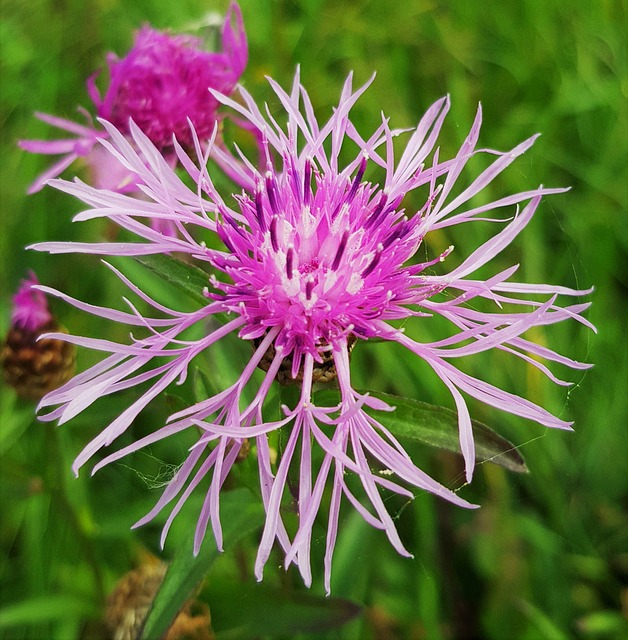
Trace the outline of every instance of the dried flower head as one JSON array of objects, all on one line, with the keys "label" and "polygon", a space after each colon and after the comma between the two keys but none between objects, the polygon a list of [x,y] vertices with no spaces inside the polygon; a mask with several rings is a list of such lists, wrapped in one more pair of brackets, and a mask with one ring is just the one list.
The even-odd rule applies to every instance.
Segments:
[{"label": "dried flower head", "polygon": [[[581,315],[588,303],[559,306],[558,296],[578,296],[586,292],[545,284],[526,284],[510,281],[518,266],[478,279],[473,276],[511,243],[531,219],[543,196],[564,190],[540,187],[480,204],[469,202],[533,144],[536,135],[507,152],[476,149],[481,123],[481,109],[457,155],[442,161],[436,143],[450,103],[446,97],[433,104],[411,132],[402,155],[396,160],[392,140],[404,132],[389,129],[387,118],[365,139],[350,121],[350,110],[369,84],[353,92],[350,76],[330,120],[320,124],[297,73],[290,93],[270,82],[288,117],[287,130],[265,116],[245,90],[240,90],[244,106],[221,94],[215,96],[262,132],[267,161],[261,171],[219,149],[215,150],[245,186],[232,207],[219,195],[206,168],[204,146],[195,141],[200,167],[176,144],[178,159],[199,187],[197,192],[184,185],[137,126],[131,126],[134,146],[109,124],[106,146],[142,177],[147,201],[111,195],[81,183],[54,182],[56,187],[85,201],[92,208],[77,216],[78,221],[105,216],[143,239],[136,243],[46,243],[36,247],[54,252],[77,251],[121,256],[182,253],[211,269],[206,305],[191,313],[167,309],[114,269],[123,282],[160,317],[91,306],[48,288],[41,289],[99,317],[148,329],[148,334],[129,345],[71,335],[65,340],[111,354],[42,401],[41,407],[57,406],[42,419],[67,421],[99,398],[150,381],[150,387],[79,454],[75,469],[126,431],[136,415],[172,382],[184,380],[192,359],[229,335],[251,343],[251,358],[238,379],[219,393],[170,416],[165,426],[103,459],[95,469],[190,427],[200,428],[201,436],[156,505],[137,525],[147,522],[176,499],[162,535],[200,480],[211,474],[210,486],[198,520],[194,549],[198,551],[209,524],[221,548],[220,490],[245,441],[253,443],[259,467],[260,488],[267,516],[256,562],[258,580],[276,539],[285,550],[285,565],[296,562],[307,585],[311,583],[310,548],[315,517],[327,509],[325,583],[328,590],[341,501],[344,496],[369,524],[384,531],[398,552],[408,556],[380,492],[388,491],[412,498],[411,488],[429,491],[459,506],[473,506],[420,470],[388,428],[365,411],[368,407],[390,411],[394,408],[352,387],[349,357],[351,347],[373,340],[395,342],[425,361],[451,393],[458,410],[461,447],[470,481],[475,460],[472,426],[463,393],[492,406],[550,427],[566,429],[571,425],[536,404],[465,373],[454,365],[457,358],[498,348],[521,359],[563,385],[540,360],[545,359],[579,369],[588,367],[522,337],[532,327],[572,320],[591,326]],[[425,236],[437,229],[462,227],[479,219],[497,228],[493,237],[450,268],[449,250],[426,259]],[[450,322],[450,336],[437,342],[421,342],[406,335],[398,321],[435,314]],[[299,400],[278,420],[270,420],[264,403],[275,379],[300,379]],[[314,371],[332,367],[341,393],[339,405],[317,407],[313,394]],[[288,473],[296,467],[300,474],[296,496],[299,529],[289,535],[281,506],[288,493]],[[493,160],[470,184],[458,185],[468,160],[479,153]],[[171,221],[179,231],[177,237],[164,236],[137,221],[149,217]],[[272,460],[267,433],[282,428],[287,436],[277,464]],[[419,189],[427,194],[418,208],[407,212],[403,198]],[[214,231],[225,245],[222,250],[208,248],[198,237]],[[211,328],[199,339],[183,339],[182,332],[199,323]],[[365,177],[372,166],[384,175],[380,185]],[[352,159],[341,165],[341,149],[358,148]],[[332,489],[328,509],[322,499],[327,486]],[[267,372],[258,383],[253,374],[259,366]]]},{"label": "dried flower head", "polygon": [[[153,559],[122,576],[108,599],[105,617],[105,623],[111,635],[112,640],[133,640],[138,637],[166,573],[167,564]],[[165,635],[163,640],[211,640],[215,637],[211,630],[211,620],[209,607],[195,598],[190,598],[185,603]]]}]

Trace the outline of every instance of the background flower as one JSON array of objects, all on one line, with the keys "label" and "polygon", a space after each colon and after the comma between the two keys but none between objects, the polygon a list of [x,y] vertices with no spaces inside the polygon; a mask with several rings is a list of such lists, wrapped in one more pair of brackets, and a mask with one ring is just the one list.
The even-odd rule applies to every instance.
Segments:
[{"label": "background flower", "polygon": [[11,316],[11,326],[3,344],[0,358],[5,382],[15,389],[19,396],[33,400],[39,400],[48,392],[58,387],[71,378],[74,372],[75,352],[74,346],[58,339],[42,338],[43,334],[53,331],[64,331],[57,323],[50,311],[45,295],[36,288],[40,283],[32,270],[27,278],[23,281],[13,299],[13,306]]},{"label": "background flower", "polygon": [[114,54],[109,54],[107,60],[110,78],[106,93],[101,99],[92,78],[89,83],[90,95],[100,117],[111,122],[123,131],[128,131],[129,121],[133,120],[161,151],[171,149],[174,134],[180,144],[192,145],[189,122],[191,121],[201,139],[209,138],[219,117],[217,113],[218,103],[208,89],[230,94],[246,67],[248,56],[246,37],[241,13],[237,4],[233,3],[226,16],[222,32],[222,52],[205,52],[201,39],[187,35],[170,35],[145,26],[136,34],[134,46],[124,58],[120,59]]},{"label": "background flower", "polygon": [[[96,115],[114,123],[121,131],[128,133],[129,119],[134,120],[162,152],[171,151],[173,135],[183,144],[192,144],[189,125],[191,120],[201,138],[209,138],[220,116],[217,112],[218,104],[208,89],[214,89],[227,94],[231,92],[246,67],[248,52],[241,12],[237,4],[233,3],[228,10],[222,30],[222,52],[207,52],[201,39],[188,35],[174,35],[145,26],[137,32],[133,46],[123,59],[110,52],[107,58],[109,80],[102,98],[96,86],[97,73],[90,76],[87,82],[88,93],[96,109]],[[121,171],[111,157],[104,157],[95,146],[97,139],[107,135],[103,128],[92,122],[90,114],[82,109],[87,125],[79,125],[69,120],[40,113],[35,115],[46,123],[77,136],[56,141],[21,140],[20,148],[33,153],[63,156],[31,185],[29,193],[38,192],[50,178],[57,177],[78,158],[84,159],[94,176],[94,181],[104,188],[124,192],[137,189],[136,174]]]}]

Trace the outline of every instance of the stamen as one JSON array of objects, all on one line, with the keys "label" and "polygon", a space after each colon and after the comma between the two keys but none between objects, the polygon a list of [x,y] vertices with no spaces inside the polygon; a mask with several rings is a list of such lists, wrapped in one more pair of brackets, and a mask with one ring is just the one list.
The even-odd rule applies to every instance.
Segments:
[{"label": "stamen", "polygon": [[265,176],[265,181],[267,194],[271,209],[273,213],[278,214],[279,210],[276,191],[276,186],[272,172],[267,172]]},{"label": "stamen", "polygon": [[454,249],[454,245],[450,245],[447,250],[444,251],[439,257],[439,262],[444,262],[447,257]]},{"label": "stamen", "polygon": [[335,271],[338,267],[342,258],[342,256],[346,248],[349,232],[345,231],[340,242],[337,252],[332,265],[331,269]]},{"label": "stamen", "polygon": [[255,204],[257,220],[261,231],[263,234],[266,230],[266,226],[264,213],[262,199],[263,187],[261,183],[258,183],[255,192]]},{"label": "stamen", "polygon": [[297,199],[297,200],[303,201],[302,186],[299,180],[299,176],[295,164],[295,160],[291,154],[288,154],[283,156],[284,165],[287,167],[286,172],[292,186],[292,190]]},{"label": "stamen", "polygon": [[368,156],[365,154],[362,158],[358,171],[355,176],[350,190],[346,198],[347,203],[348,202],[352,201],[356,194],[365,172],[367,165]]},{"label": "stamen", "polygon": [[372,273],[378,264],[380,260],[384,247],[380,242],[377,247],[375,255],[372,261],[362,273],[362,277],[365,278],[371,273]]},{"label": "stamen", "polygon": [[433,203],[439,195],[443,188],[443,184],[441,183],[436,186],[433,190],[428,199],[426,204],[428,208],[428,212],[431,211]]},{"label": "stamen", "polygon": [[274,251],[277,252],[279,248],[277,236],[277,232],[278,216],[274,214],[271,219],[269,231],[270,235],[271,244]]},{"label": "stamen", "polygon": [[293,247],[289,247],[287,252],[286,259],[286,274],[288,279],[292,279],[293,273],[294,251]]},{"label": "stamen", "polygon": [[392,201],[386,209],[386,213],[388,213],[397,209],[401,203],[403,199],[405,194],[401,194],[398,196]]},{"label": "stamen", "polygon": [[343,205],[343,201],[339,201],[332,212],[332,213],[330,218],[332,222],[335,220],[340,210]]},{"label": "stamen", "polygon": [[235,249],[228,236],[223,224],[216,224],[216,230],[219,237],[225,246],[226,246],[230,253],[236,253]]},{"label": "stamen", "polygon": [[312,172],[312,162],[310,158],[306,158],[305,162],[304,171],[304,192],[303,201],[305,205],[309,206],[311,202],[312,198],[311,182]]},{"label": "stamen", "polygon": [[384,240],[383,245],[385,249],[392,244],[395,240],[400,239],[407,234],[410,230],[410,225],[408,225],[407,218],[404,216],[403,220],[396,225],[394,231]]},{"label": "stamen", "polygon": [[385,206],[387,202],[387,197],[386,192],[382,191],[378,202],[373,211],[367,218],[365,224],[365,228],[369,229],[368,228],[374,225]]},{"label": "stamen", "polygon": [[315,283],[314,278],[310,277],[306,280],[305,287],[305,292],[307,301],[311,300],[312,295],[314,286]]}]

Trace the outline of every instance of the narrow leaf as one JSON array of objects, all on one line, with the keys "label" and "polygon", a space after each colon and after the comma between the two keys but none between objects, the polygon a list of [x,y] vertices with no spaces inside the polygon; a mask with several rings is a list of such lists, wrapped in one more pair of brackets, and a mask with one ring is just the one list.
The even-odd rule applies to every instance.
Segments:
[{"label": "narrow leaf", "polygon": [[70,619],[77,619],[96,618],[99,614],[98,608],[94,603],[72,595],[50,595],[40,596],[14,603],[8,604],[0,611],[0,630],[18,626],[23,626]]},{"label": "narrow leaf", "polygon": [[361,606],[346,599],[331,597],[323,597],[310,594],[281,591],[262,584],[230,584],[222,580],[219,584],[209,585],[205,592],[212,614],[212,626],[218,640],[232,640],[259,637],[293,637],[301,633],[319,632],[339,627],[357,616],[361,611]]},{"label": "narrow leaf", "polygon": [[[183,605],[207,573],[216,559],[220,555],[210,534],[206,538],[198,556],[194,558],[193,551],[194,528],[187,539],[178,550],[167,571],[163,582],[156,596],[145,622],[140,636],[141,640],[149,640],[163,637]],[[224,545],[225,549],[232,548],[236,542],[263,524],[263,510],[261,502],[247,489],[239,489],[221,495],[221,519],[223,527]]]},{"label": "narrow leaf", "polygon": [[[397,408],[392,412],[376,411],[366,406],[366,411],[397,436],[417,441],[430,446],[454,452],[460,454],[457,412],[450,409],[399,396],[379,392],[372,395]],[[476,452],[476,461],[481,462],[490,461],[510,471],[527,474],[528,469],[523,458],[514,444],[496,433],[488,426],[476,420],[472,420]],[[339,392],[334,390],[324,390],[315,393],[315,400],[317,404],[330,406],[339,402]]]},{"label": "narrow leaf", "polygon": [[194,398],[196,402],[201,402],[214,395],[218,394],[220,390],[212,382],[205,372],[198,367],[193,368],[192,380],[193,384]]},{"label": "narrow leaf", "polygon": [[203,295],[204,288],[208,286],[209,278],[207,274],[199,268],[167,255],[155,254],[156,255],[136,256],[135,260],[160,277],[170,282],[196,302],[206,305],[208,302],[207,298]]}]

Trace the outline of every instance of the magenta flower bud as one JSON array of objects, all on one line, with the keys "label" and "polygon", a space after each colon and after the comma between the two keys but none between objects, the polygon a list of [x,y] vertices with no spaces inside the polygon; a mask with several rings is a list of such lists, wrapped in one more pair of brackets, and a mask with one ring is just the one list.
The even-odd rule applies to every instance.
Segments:
[{"label": "magenta flower bud", "polygon": [[2,349],[1,356],[4,379],[22,397],[39,400],[44,395],[67,381],[73,375],[75,360],[75,347],[70,343],[55,339],[50,339],[41,335],[53,331],[61,331],[49,310],[45,294],[41,291],[35,288],[39,283],[35,274],[31,271],[28,279],[23,281],[13,300],[11,326]]}]

